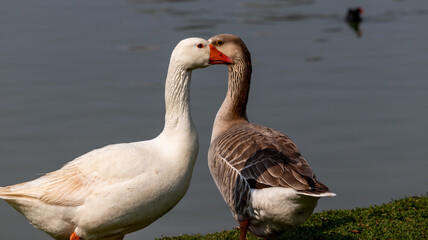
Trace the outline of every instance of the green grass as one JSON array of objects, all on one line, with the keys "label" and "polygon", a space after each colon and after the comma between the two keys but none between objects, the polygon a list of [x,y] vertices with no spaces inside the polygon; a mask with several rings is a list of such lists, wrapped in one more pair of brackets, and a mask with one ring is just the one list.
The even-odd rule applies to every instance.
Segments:
[{"label": "green grass", "polygon": [[[378,206],[373,206],[366,208],[358,208],[350,210],[330,210],[314,214],[303,224],[292,230],[285,233],[280,239],[287,240],[292,240],[327,239],[332,240],[365,239],[428,239],[428,195],[418,197],[408,197]],[[201,239],[218,240],[220,239],[231,240],[239,239],[239,230],[235,229],[233,230],[204,235],[183,235],[176,237],[169,237],[159,238],[162,240],[197,240]],[[246,238],[249,240],[262,240],[260,238],[255,237],[249,233]]]}]

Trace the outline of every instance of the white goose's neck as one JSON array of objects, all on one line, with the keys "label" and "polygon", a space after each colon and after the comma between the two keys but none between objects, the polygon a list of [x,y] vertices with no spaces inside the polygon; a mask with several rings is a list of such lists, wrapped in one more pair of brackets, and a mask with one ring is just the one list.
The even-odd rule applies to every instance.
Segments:
[{"label": "white goose's neck", "polygon": [[182,130],[187,130],[195,128],[190,113],[190,84],[192,71],[184,68],[184,67],[177,64],[173,61],[171,61],[169,66],[166,83],[165,90],[165,104],[166,108],[165,119],[165,123],[163,132],[174,131],[184,129]]}]

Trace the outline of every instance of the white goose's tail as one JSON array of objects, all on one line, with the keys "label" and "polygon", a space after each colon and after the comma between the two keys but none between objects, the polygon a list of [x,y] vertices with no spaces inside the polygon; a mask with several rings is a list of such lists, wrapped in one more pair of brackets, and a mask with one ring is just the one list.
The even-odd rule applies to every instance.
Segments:
[{"label": "white goose's tail", "polygon": [[4,187],[0,187],[0,198],[4,199],[3,198],[7,195],[7,189]]},{"label": "white goose's tail", "polygon": [[17,197],[13,190],[12,191],[10,187],[0,187],[0,199],[4,199],[5,200],[9,199],[13,199]]},{"label": "white goose's tail", "polygon": [[23,182],[25,183],[20,183],[18,184],[5,187],[0,187],[0,199],[9,200],[13,200],[31,198],[37,198],[38,196],[36,192],[30,191],[26,191],[30,182]]}]

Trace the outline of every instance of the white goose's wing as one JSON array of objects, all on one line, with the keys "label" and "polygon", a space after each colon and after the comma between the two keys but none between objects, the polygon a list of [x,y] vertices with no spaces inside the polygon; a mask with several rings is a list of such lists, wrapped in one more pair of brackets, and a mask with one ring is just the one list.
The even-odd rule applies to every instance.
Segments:
[{"label": "white goose's wing", "polygon": [[95,177],[97,176],[92,177],[83,175],[79,168],[76,166],[69,166],[67,165],[59,170],[49,173],[42,177],[32,181],[14,185],[3,188],[0,192],[0,197],[12,201],[22,199],[36,199],[48,204],[63,206],[77,206],[82,205],[85,199],[92,191],[93,186],[100,180]]},{"label": "white goose's wing", "polygon": [[222,195],[226,201],[236,213],[240,213],[248,206],[250,197],[251,189],[257,189],[273,187],[278,187],[291,188],[303,194],[314,195],[324,194],[329,192],[328,188],[323,184],[317,180],[313,172],[306,161],[301,155],[297,147],[292,140],[285,135],[269,128],[248,123],[235,126],[230,129],[213,141],[210,147],[208,160],[211,173]]},{"label": "white goose's wing", "polygon": [[62,206],[78,206],[83,204],[86,198],[98,188],[111,184],[129,179],[138,174],[144,172],[145,165],[140,158],[145,153],[145,149],[132,143],[130,144],[115,144],[94,150],[70,162],[60,169],[56,171],[49,173],[35,180],[2,188],[0,188],[0,197],[9,201],[24,199],[36,199],[47,204]]}]

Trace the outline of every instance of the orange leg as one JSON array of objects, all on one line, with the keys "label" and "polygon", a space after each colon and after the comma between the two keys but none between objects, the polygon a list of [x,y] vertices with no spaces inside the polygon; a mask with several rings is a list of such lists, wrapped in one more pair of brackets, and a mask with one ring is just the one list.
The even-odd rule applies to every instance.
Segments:
[{"label": "orange leg", "polygon": [[249,220],[247,219],[243,220],[245,221],[239,222],[240,228],[240,240],[246,240],[246,236],[248,228],[249,222]]},{"label": "orange leg", "polygon": [[70,240],[83,240],[78,236],[77,235],[75,232],[73,232],[70,237]]}]

